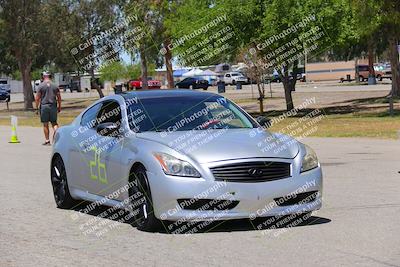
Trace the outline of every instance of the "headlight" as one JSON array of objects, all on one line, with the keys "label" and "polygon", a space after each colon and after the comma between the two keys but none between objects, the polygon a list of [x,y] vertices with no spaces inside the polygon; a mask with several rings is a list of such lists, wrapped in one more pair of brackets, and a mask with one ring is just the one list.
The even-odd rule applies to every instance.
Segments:
[{"label": "headlight", "polygon": [[302,163],[301,172],[304,172],[315,168],[319,165],[317,156],[316,154],[309,146],[305,145],[304,145],[306,149],[306,154],[303,158]]},{"label": "headlight", "polygon": [[197,178],[201,177],[200,173],[189,163],[185,161],[176,158],[168,154],[162,153],[155,153],[153,154],[160,164],[165,174],[169,175],[178,176],[189,177],[193,177]]}]

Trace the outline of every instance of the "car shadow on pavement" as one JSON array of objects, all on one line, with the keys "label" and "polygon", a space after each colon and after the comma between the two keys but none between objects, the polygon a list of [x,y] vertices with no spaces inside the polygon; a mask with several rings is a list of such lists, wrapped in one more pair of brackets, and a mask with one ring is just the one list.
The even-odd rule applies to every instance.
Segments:
[{"label": "car shadow on pavement", "polygon": [[316,216],[311,216],[304,220],[303,219],[299,220],[293,219],[286,221],[290,216],[283,216],[278,219],[275,217],[258,218],[253,220],[247,219],[239,219],[223,221],[218,221],[210,222],[204,221],[193,224],[187,223],[185,227],[185,224],[177,225],[171,222],[170,224],[164,224],[164,230],[159,233],[176,234],[191,234],[206,233],[225,232],[248,231],[272,231],[281,229],[285,230],[292,228],[330,223],[332,221],[327,218]]},{"label": "car shadow on pavement", "polygon": [[[281,229],[284,231],[290,228],[309,226],[329,223],[331,220],[327,218],[316,216],[309,216],[303,217],[303,213],[301,216],[293,217],[289,215],[278,217],[273,217],[257,218],[253,220],[247,219],[239,219],[223,221],[210,221],[188,222],[173,222],[163,221],[158,233],[169,234],[190,234],[224,232],[247,231],[256,231],[273,232]],[[113,225],[114,222],[119,223],[128,224],[135,227],[134,219],[130,217],[127,211],[120,209],[116,209],[105,206],[99,206],[97,205],[90,209],[92,203],[88,202],[83,202],[72,209],[75,211],[96,217],[100,220],[108,220],[108,222],[101,221],[102,227],[107,227]]]}]

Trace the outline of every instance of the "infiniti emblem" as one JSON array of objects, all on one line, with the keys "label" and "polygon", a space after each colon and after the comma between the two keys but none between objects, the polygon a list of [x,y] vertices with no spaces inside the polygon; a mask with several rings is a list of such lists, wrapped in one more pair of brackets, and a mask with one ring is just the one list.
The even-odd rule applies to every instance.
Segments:
[{"label": "infiniti emblem", "polygon": [[252,168],[248,170],[249,175],[253,177],[258,177],[263,175],[263,171],[262,169]]}]

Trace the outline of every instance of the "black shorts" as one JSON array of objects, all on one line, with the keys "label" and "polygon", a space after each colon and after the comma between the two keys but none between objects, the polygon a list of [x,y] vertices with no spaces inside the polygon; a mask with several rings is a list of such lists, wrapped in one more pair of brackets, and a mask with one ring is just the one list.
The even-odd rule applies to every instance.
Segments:
[{"label": "black shorts", "polygon": [[42,123],[46,123],[50,122],[54,124],[55,123],[57,123],[57,106],[55,105],[42,105],[40,109],[40,115],[41,121]]}]

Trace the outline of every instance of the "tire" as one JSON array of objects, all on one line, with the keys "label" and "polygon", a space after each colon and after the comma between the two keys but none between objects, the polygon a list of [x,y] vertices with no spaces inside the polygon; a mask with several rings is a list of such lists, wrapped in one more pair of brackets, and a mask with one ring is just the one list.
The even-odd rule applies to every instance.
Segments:
[{"label": "tire", "polygon": [[51,180],[53,191],[54,196],[57,207],[63,209],[70,209],[74,207],[78,202],[74,199],[73,199],[70,193],[67,180],[67,176],[64,163],[60,155],[56,155],[52,160],[51,169]]},{"label": "tire", "polygon": [[203,89],[205,92],[208,88],[209,87],[204,87]]},{"label": "tire", "polygon": [[[156,218],[154,214],[153,203],[151,193],[151,191],[146,172],[146,170],[143,166],[139,166],[134,168],[130,175],[129,180],[133,185],[129,189],[129,197],[131,202],[131,207],[130,211],[133,212],[134,223],[137,228],[142,231],[151,232],[159,230],[161,226],[161,221]],[[134,199],[134,196],[140,196]]]},{"label": "tire", "polygon": [[381,75],[378,75],[376,78],[380,81],[384,80],[383,79]]},{"label": "tire", "polygon": [[192,90],[194,89],[193,85],[189,85],[189,89]]},{"label": "tire", "polygon": [[364,81],[364,77],[360,75],[359,78],[359,82],[363,82]]},{"label": "tire", "polygon": [[232,85],[236,85],[236,81],[234,80],[232,80]]}]

